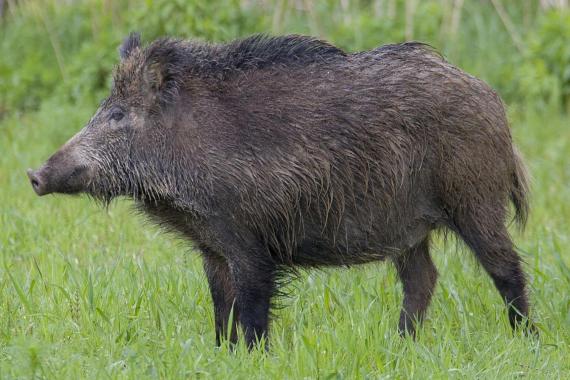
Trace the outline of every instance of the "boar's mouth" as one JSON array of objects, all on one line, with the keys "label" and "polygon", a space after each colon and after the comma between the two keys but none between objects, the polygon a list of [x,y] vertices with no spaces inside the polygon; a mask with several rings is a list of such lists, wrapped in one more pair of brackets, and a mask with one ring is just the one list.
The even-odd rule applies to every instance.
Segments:
[{"label": "boar's mouth", "polygon": [[88,182],[88,170],[86,166],[77,166],[68,170],[58,170],[46,165],[35,171],[31,169],[28,169],[27,174],[31,184],[38,197],[52,193],[75,194],[84,191]]}]

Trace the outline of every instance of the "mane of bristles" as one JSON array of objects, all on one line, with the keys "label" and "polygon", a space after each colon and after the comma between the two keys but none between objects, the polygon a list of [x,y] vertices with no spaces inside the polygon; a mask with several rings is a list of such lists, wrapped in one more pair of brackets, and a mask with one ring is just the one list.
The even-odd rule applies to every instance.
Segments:
[{"label": "mane of bristles", "polygon": [[154,63],[162,64],[174,75],[180,73],[186,73],[201,77],[226,79],[236,74],[251,70],[273,67],[281,67],[304,66],[346,57],[346,53],[340,49],[324,41],[312,37],[297,35],[293,35],[273,37],[259,34],[225,44],[213,44],[170,38],[157,39],[142,50],[139,55],[134,47],[140,42],[136,34],[126,39],[121,49],[121,54],[125,53],[125,58],[116,70],[115,83],[127,82],[132,79],[134,74]]}]

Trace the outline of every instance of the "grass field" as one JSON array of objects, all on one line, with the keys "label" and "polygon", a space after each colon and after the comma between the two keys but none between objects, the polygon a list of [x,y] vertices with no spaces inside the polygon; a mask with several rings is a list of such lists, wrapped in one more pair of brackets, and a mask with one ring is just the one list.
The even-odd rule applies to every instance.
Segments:
[{"label": "grass field", "polygon": [[396,328],[402,293],[393,269],[383,264],[306,273],[289,285],[290,297],[285,299],[272,325],[271,352],[249,352],[241,345],[233,353],[226,347],[214,348],[214,328],[212,306],[199,258],[186,243],[164,234],[131,212],[129,201],[117,201],[106,211],[87,199],[60,196],[36,197],[28,183],[24,169],[37,166],[89,118],[96,105],[77,107],[45,103],[40,111],[26,116],[13,115],[0,122],[0,190],[1,218],[0,247],[0,378],[194,378],[199,376],[222,378],[462,378],[568,378],[570,371],[570,217],[570,130],[563,116],[512,117],[514,137],[527,160],[533,179],[532,212],[525,234],[514,233],[529,274],[533,316],[542,334],[538,340],[511,333],[502,301],[486,275],[467,251],[452,240],[436,245],[433,253],[441,276],[427,320],[416,341],[399,338]]}]

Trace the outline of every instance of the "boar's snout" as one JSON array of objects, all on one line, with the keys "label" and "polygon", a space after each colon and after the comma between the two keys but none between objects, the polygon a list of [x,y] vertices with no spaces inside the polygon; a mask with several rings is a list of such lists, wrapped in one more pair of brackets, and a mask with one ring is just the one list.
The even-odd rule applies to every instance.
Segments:
[{"label": "boar's snout", "polygon": [[33,188],[37,195],[41,196],[47,194],[46,189],[45,182],[42,178],[40,172],[40,170],[35,171],[31,169],[28,169],[27,172],[28,177]]},{"label": "boar's snout", "polygon": [[37,195],[41,196],[55,192],[58,193],[72,194],[85,191],[89,180],[89,171],[87,166],[76,162],[61,151],[53,155],[43,166],[36,170],[28,169],[27,174],[31,184]]}]

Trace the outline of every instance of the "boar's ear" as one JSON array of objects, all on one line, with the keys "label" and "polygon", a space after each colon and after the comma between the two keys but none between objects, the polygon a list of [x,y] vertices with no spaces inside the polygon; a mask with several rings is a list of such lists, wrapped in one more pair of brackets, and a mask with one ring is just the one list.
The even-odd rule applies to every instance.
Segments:
[{"label": "boar's ear", "polygon": [[141,37],[140,33],[136,32],[131,32],[123,41],[123,42],[119,48],[119,52],[121,60],[124,60],[129,57],[134,50],[140,49],[141,45]]},{"label": "boar's ear", "polygon": [[145,92],[162,105],[174,102],[178,94],[183,77],[184,65],[184,59],[183,48],[178,40],[164,39],[155,42],[146,49],[146,57],[143,69],[143,84],[145,88]]}]

